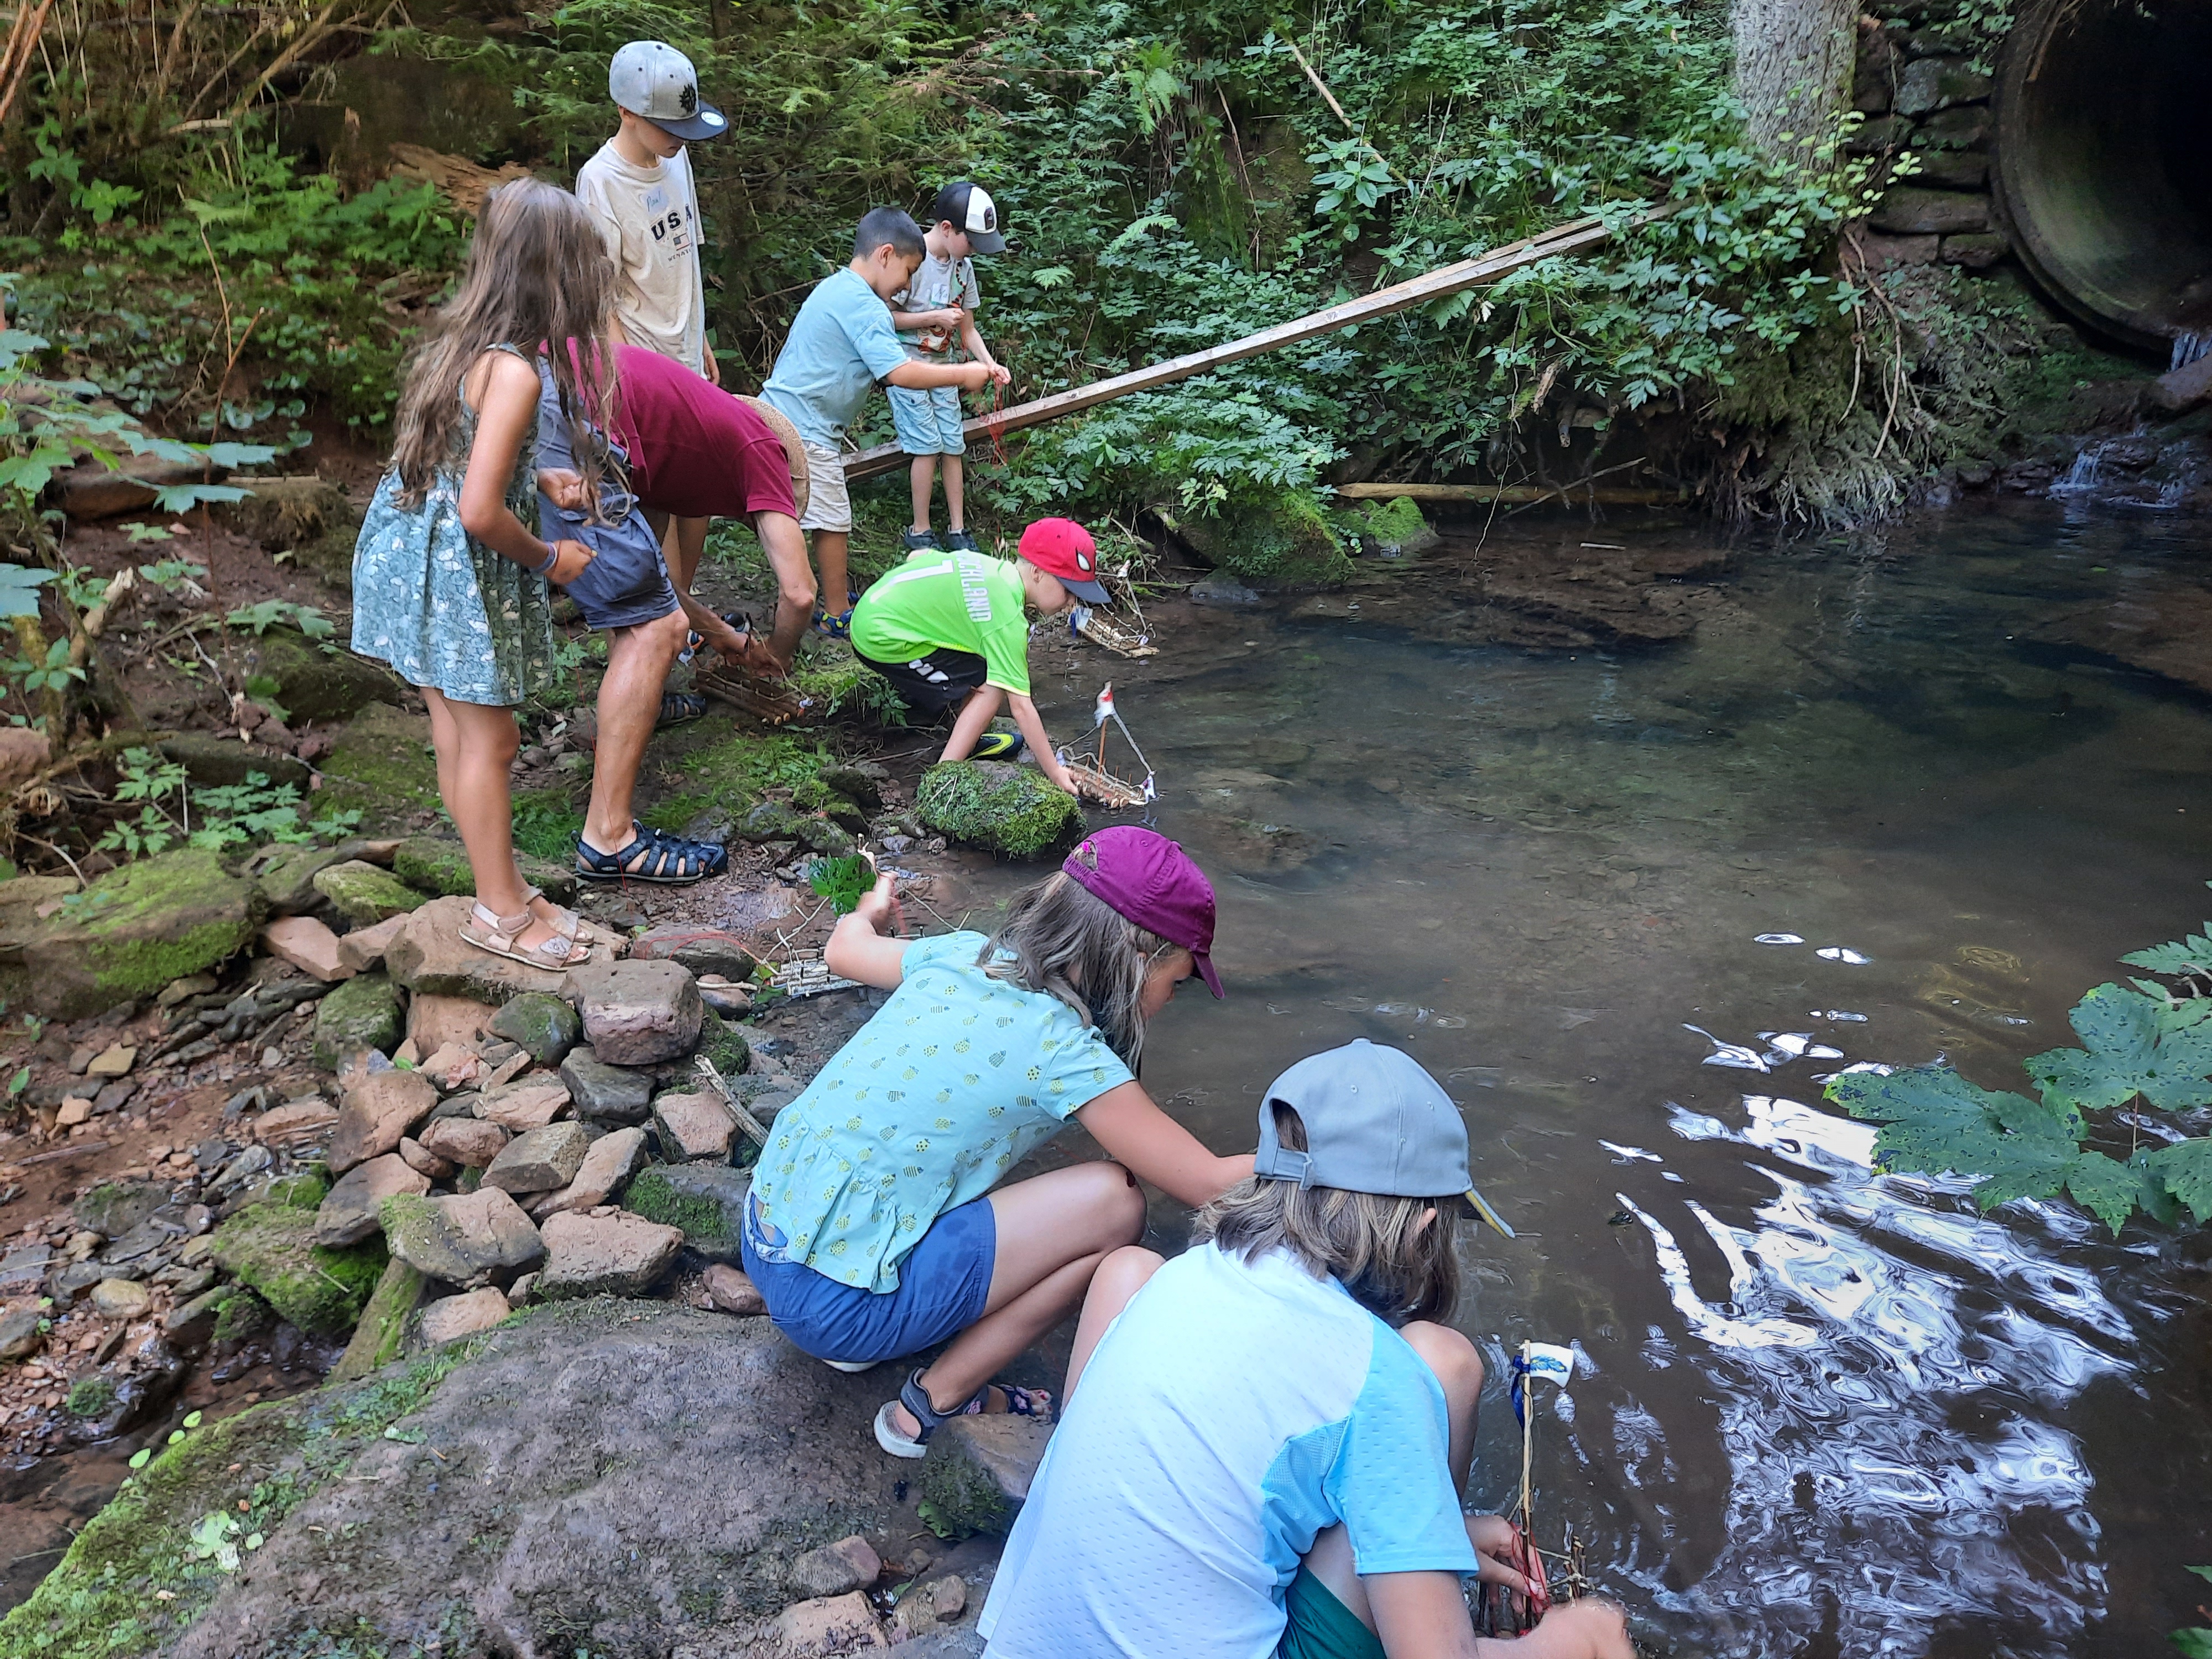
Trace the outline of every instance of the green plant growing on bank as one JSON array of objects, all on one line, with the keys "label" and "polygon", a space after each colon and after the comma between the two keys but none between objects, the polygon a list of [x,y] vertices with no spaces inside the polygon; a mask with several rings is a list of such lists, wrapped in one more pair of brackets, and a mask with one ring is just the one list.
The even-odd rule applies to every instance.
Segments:
[{"label": "green plant growing on bank", "polygon": [[874,885],[878,872],[866,858],[854,854],[840,857],[818,857],[809,861],[805,877],[813,893],[830,901],[836,915],[849,915]]},{"label": "green plant growing on bank", "polygon": [[[1858,1118],[1879,1123],[1875,1163],[1887,1170],[1972,1176],[1977,1205],[1984,1212],[2010,1200],[2069,1195],[2117,1234],[2139,1206],[2154,1221],[2170,1224],[2185,1207],[2198,1225],[2212,1219],[2212,1137],[2188,1135],[2169,1115],[2212,1104],[2212,923],[2204,933],[2122,957],[2126,963],[2179,981],[2178,988],[2137,977],[2129,988],[2108,982],[2087,993],[2069,1018],[2084,1046],[2049,1050],[2023,1062],[2038,1097],[1988,1090],[1942,1066],[1841,1073],[1827,1085],[1826,1097]],[[2133,1149],[2120,1159],[2086,1144],[2118,1139],[2114,1118],[2094,1115],[2121,1114]]]},{"label": "green plant growing on bank", "polygon": [[271,784],[266,774],[250,772],[240,784],[191,788],[185,767],[144,749],[129,749],[122,755],[112,796],[117,802],[139,806],[137,819],[118,818],[94,845],[131,859],[155,854],[177,843],[216,852],[240,845],[300,844],[343,837],[360,822],[359,811],[334,812],[307,824],[301,822],[300,793],[295,785]]}]

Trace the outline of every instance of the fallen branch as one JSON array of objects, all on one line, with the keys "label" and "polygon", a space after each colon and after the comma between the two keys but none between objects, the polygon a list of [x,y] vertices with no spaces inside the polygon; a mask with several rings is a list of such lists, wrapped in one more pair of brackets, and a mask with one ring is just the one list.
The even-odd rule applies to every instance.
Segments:
[{"label": "fallen branch", "polygon": [[[44,0],[26,29],[21,30],[20,51],[16,51],[17,35],[12,30],[9,43],[12,58],[0,58],[0,75],[9,76],[4,94],[0,94],[0,124],[4,124],[27,74],[47,17],[52,9],[54,0]],[[19,11],[17,21],[20,29],[22,23],[22,14]]]}]

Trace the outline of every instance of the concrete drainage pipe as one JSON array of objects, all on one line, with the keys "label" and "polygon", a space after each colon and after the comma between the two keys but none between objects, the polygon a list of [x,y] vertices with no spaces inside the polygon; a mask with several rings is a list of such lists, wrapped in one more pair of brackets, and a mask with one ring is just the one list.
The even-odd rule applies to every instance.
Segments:
[{"label": "concrete drainage pipe", "polygon": [[2207,70],[2212,70],[2212,0],[2030,0],[2006,42],[1996,83],[1993,191],[1997,211],[2018,257],[2053,297],[2095,331],[2139,349],[2183,362],[2212,339],[2212,125],[2208,125]]}]

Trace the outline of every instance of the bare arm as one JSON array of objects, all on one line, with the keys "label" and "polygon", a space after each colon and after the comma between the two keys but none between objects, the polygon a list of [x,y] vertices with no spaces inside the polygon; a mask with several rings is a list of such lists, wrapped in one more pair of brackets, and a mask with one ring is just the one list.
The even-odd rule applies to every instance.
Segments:
[{"label": "bare arm", "polygon": [[1107,1091],[1078,1109],[1076,1118],[1112,1157],[1140,1178],[1195,1210],[1252,1174],[1253,1156],[1217,1157],[1157,1105],[1139,1082],[1133,1080]]},{"label": "bare arm", "polygon": [[988,369],[992,379],[1002,386],[1010,384],[1012,374],[994,359],[981,337],[972,309],[963,308],[960,313],[962,347],[972,359],[981,363]]},{"label": "bare arm", "polygon": [[1516,1638],[1477,1638],[1458,1576],[1446,1571],[1418,1571],[1363,1576],[1358,1582],[1388,1659],[1634,1659],[1621,1610],[1611,1601],[1592,1597],[1553,1607],[1529,1633]]},{"label": "bare arm", "polygon": [[991,379],[991,370],[982,363],[941,364],[927,363],[909,359],[884,377],[888,384],[916,389],[950,386],[972,391],[981,389]]},{"label": "bare arm", "polygon": [[948,331],[958,329],[962,314],[958,308],[948,307],[918,312],[892,312],[892,325],[896,331],[924,331],[943,329]]},{"label": "bare arm", "polygon": [[900,922],[893,877],[883,875],[852,912],[838,921],[824,949],[824,963],[833,974],[880,989],[895,990],[903,981],[903,955],[911,941],[884,934],[886,923],[895,935]]},{"label": "bare arm", "polygon": [[1074,780],[1059,762],[1032,699],[1027,696],[1008,692],[1009,710],[1047,779],[1066,793],[1073,795],[1078,793]]},{"label": "bare arm", "polygon": [[[502,556],[534,571],[544,563],[550,548],[519,521],[505,503],[506,489],[523,446],[535,432],[538,392],[538,377],[532,367],[507,352],[485,353],[490,362],[473,367],[468,377],[472,403],[479,413],[460,494],[459,513],[466,533]],[[556,544],[559,556],[547,578],[557,583],[573,580],[592,558],[581,543],[564,539]]]}]

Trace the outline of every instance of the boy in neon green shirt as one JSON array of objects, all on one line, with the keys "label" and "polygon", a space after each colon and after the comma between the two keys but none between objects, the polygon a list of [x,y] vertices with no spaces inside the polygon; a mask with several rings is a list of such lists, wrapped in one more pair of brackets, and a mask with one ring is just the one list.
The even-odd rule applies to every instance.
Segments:
[{"label": "boy in neon green shirt", "polygon": [[[1077,793],[1073,780],[1058,760],[1030,696],[1027,606],[1049,617],[1065,611],[1076,600],[1103,605],[1109,597],[1097,580],[1095,543],[1083,527],[1066,519],[1047,519],[1027,526],[1013,562],[972,551],[917,550],[861,594],[853,615],[851,640],[860,662],[890,682],[913,712],[927,720],[957,708],[953,730],[939,759],[1012,757],[1026,742],[1048,780],[1070,794]],[[986,732],[1002,702],[1009,703],[1021,735]]]}]

